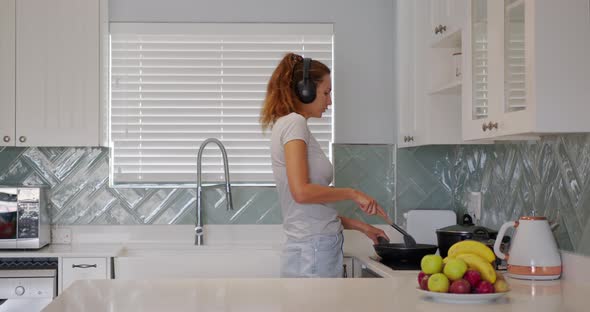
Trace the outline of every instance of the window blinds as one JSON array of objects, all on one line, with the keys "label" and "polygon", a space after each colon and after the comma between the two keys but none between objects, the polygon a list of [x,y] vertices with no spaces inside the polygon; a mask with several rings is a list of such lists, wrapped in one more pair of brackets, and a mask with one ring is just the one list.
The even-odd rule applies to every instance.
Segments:
[{"label": "window blinds", "polygon": [[[321,24],[255,24],[111,23],[111,106],[110,110],[111,176],[114,185],[179,184],[195,185],[196,179],[196,159],[199,146],[206,138],[220,138],[227,150],[232,182],[264,183],[273,182],[270,154],[270,131],[263,135],[258,120],[270,75],[285,53],[294,52],[320,61],[333,68],[333,25]],[[203,182],[223,181],[222,156],[216,145],[210,143],[204,152],[202,162]],[[332,110],[327,110],[321,119],[308,119],[310,129],[326,153],[331,156],[332,126]]]}]

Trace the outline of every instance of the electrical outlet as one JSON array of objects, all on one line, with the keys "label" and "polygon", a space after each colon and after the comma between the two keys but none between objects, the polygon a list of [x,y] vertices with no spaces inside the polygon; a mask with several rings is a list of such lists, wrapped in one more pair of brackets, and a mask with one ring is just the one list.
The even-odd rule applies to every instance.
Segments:
[{"label": "electrical outlet", "polygon": [[473,221],[473,222],[477,224],[477,221],[480,220],[481,214],[482,199],[481,192],[469,192],[467,195],[467,213],[472,217]]},{"label": "electrical outlet", "polygon": [[52,229],[52,243],[57,244],[71,244],[72,238],[71,229],[67,228],[56,228]]}]

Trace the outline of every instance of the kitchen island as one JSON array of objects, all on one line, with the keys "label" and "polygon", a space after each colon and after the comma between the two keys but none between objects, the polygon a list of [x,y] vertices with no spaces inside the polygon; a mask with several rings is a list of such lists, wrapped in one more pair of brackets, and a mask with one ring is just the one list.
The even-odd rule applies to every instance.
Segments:
[{"label": "kitchen island", "polygon": [[158,311],[258,311],[337,311],[372,312],[387,311],[482,312],[523,311],[546,312],[569,311],[588,311],[586,298],[590,292],[590,285],[584,284],[578,285],[563,281],[521,281],[507,278],[512,290],[505,296],[491,303],[479,304],[458,304],[440,303],[424,297],[416,291],[416,272],[396,272],[393,277],[377,279],[184,279],[140,280],[95,280],[77,281],[42,311],[48,312],[85,311],[91,312],[106,311],[114,312],[123,311]]}]

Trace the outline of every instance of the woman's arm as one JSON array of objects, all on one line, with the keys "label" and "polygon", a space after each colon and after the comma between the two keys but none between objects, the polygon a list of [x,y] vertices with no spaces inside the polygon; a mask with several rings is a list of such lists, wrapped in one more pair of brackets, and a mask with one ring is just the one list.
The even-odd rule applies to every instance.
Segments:
[{"label": "woman's arm", "polygon": [[359,231],[363,233],[368,237],[376,244],[378,243],[378,237],[383,237],[389,240],[389,239],[385,232],[378,228],[372,226],[359,220],[347,218],[342,216],[339,216],[342,224],[345,229],[350,229]]},{"label": "woman's arm", "polygon": [[307,146],[305,142],[297,139],[289,141],[284,145],[287,176],[291,194],[294,200],[299,203],[325,203],[346,200],[354,200],[364,212],[370,215],[376,214],[384,217],[388,217],[376,200],[360,191],[349,188],[337,188],[309,183],[308,163],[307,154]]}]

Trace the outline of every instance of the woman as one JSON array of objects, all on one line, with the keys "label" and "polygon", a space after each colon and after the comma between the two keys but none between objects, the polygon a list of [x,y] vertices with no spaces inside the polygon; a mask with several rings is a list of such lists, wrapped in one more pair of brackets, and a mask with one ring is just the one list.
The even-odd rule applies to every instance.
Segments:
[{"label": "woman", "polygon": [[[346,188],[334,188],[329,186],[333,178],[333,170],[332,165],[309,130],[307,124],[309,118],[320,118],[331,103],[331,80],[329,68],[320,62],[313,60],[305,60],[299,55],[289,53],[281,61],[270,78],[260,120],[264,130],[272,126],[271,145],[272,167],[283,215],[283,226],[287,239],[282,255],[281,277],[341,277],[342,261],[343,228],[361,231],[376,243],[379,236],[388,238],[382,230],[360,221],[339,216],[331,204],[338,201],[353,200],[366,214],[386,216],[385,212],[373,198],[357,190]],[[308,79],[303,79],[305,65],[307,67]]]}]

